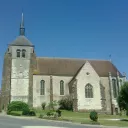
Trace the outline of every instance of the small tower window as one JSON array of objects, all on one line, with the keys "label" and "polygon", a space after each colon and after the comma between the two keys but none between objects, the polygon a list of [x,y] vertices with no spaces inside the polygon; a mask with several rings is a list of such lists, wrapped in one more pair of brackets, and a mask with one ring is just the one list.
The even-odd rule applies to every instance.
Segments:
[{"label": "small tower window", "polygon": [[22,51],[22,57],[25,58],[26,50],[24,48]]},{"label": "small tower window", "polygon": [[17,56],[19,59],[20,55],[21,50],[19,49],[17,49]]}]

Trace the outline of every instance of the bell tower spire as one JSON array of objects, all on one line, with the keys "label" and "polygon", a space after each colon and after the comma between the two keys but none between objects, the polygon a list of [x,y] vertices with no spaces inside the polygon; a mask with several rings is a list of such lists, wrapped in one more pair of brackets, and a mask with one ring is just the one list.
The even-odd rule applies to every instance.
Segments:
[{"label": "bell tower spire", "polygon": [[23,36],[25,35],[25,31],[24,22],[24,17],[22,12],[22,17],[20,25],[20,35]]}]

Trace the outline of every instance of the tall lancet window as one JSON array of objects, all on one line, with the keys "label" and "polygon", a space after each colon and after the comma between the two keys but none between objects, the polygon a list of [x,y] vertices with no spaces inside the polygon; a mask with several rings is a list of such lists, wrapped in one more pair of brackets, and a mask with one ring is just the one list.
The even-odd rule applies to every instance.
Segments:
[{"label": "tall lancet window", "polygon": [[17,51],[17,56],[19,59],[21,51],[20,49],[19,49],[17,49],[16,53]]},{"label": "tall lancet window", "polygon": [[115,98],[117,97],[117,84],[115,79],[112,79],[113,92],[114,99]]},{"label": "tall lancet window", "polygon": [[85,97],[88,98],[93,98],[93,86],[92,85],[88,83],[85,87]]},{"label": "tall lancet window", "polygon": [[64,81],[62,79],[60,82],[60,95],[64,95]]},{"label": "tall lancet window", "polygon": [[40,82],[40,95],[45,95],[45,82],[46,81],[42,80]]},{"label": "tall lancet window", "polygon": [[26,54],[26,50],[24,48],[22,51],[22,57],[25,58]]}]

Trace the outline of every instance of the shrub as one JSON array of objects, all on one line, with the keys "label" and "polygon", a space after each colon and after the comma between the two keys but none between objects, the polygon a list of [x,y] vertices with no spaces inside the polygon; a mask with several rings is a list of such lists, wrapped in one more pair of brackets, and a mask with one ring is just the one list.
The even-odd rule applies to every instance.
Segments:
[{"label": "shrub", "polygon": [[43,110],[45,110],[46,104],[44,101],[41,105]]},{"label": "shrub", "polygon": [[46,115],[49,117],[54,115],[54,112],[53,111],[49,111],[49,113],[48,111]]},{"label": "shrub", "polygon": [[73,110],[73,101],[71,97],[69,96],[67,96],[65,97],[59,101],[60,109],[71,110]]},{"label": "shrub", "polygon": [[56,112],[58,115],[58,117],[61,117],[61,112],[59,108]]},{"label": "shrub", "polygon": [[22,115],[29,115],[30,111],[29,108],[24,108],[22,112]]},{"label": "shrub", "polygon": [[39,118],[43,118],[44,116],[44,114],[40,114],[39,117]]},{"label": "shrub", "polygon": [[59,117],[58,116],[57,112],[54,112],[54,116],[53,114],[54,118],[55,118]]},{"label": "shrub", "polygon": [[29,110],[29,106],[25,103],[21,101],[12,101],[8,106],[8,111],[7,109],[8,112],[15,111],[23,111],[24,108],[28,108]]},{"label": "shrub", "polygon": [[36,116],[36,114],[34,110],[30,110],[29,112],[29,116]]},{"label": "shrub", "polygon": [[91,111],[90,114],[90,119],[93,121],[97,121],[98,119],[98,113],[95,111]]},{"label": "shrub", "polygon": [[11,111],[7,110],[7,115],[9,115]]}]

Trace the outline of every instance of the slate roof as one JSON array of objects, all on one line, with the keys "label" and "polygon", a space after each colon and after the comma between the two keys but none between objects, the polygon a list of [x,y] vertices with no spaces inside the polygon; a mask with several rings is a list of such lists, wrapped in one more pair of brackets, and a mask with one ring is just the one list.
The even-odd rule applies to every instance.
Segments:
[{"label": "slate roof", "polygon": [[21,36],[21,35],[17,37],[10,45],[15,46],[34,46],[25,36]]},{"label": "slate roof", "polygon": [[89,62],[101,78],[102,77],[108,77],[108,73],[111,72],[112,74],[112,76],[117,76],[117,71],[118,71],[120,76],[122,77],[122,75],[118,70],[110,61],[104,60],[95,60],[79,59],[74,59],[58,58],[45,58],[45,57],[43,58],[37,57],[37,70],[40,72],[37,74],[48,75],[53,75],[70,76],[74,76],[83,65],[86,61],[90,61]]}]

